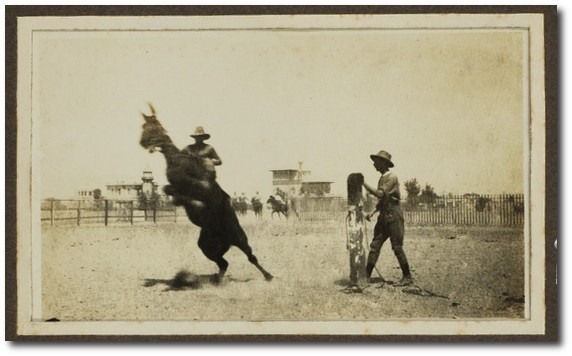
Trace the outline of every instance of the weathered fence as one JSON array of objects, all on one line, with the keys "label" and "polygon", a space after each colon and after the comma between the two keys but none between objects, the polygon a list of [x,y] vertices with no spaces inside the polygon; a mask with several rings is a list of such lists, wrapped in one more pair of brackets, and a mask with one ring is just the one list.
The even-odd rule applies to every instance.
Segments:
[{"label": "weathered fence", "polygon": [[106,225],[113,224],[132,224],[142,222],[170,221],[177,222],[177,211],[172,204],[151,202],[147,207],[140,207],[136,201],[128,200],[63,200],[49,199],[43,201],[41,205],[41,220],[43,224],[56,225],[69,225],[102,224]]},{"label": "weathered fence", "polygon": [[[411,204],[404,199],[401,203],[406,223],[412,225],[487,225],[510,226],[524,226],[524,195],[449,195],[442,197],[435,197],[432,202]],[[311,221],[344,221],[347,213],[346,199],[341,197],[313,197],[309,198],[301,198],[296,201],[296,206],[302,220]],[[373,210],[373,204],[366,204],[365,211]]]},{"label": "weathered fence", "polygon": [[[450,195],[445,197],[437,197],[429,203],[418,203],[412,204],[405,200],[401,203],[406,223],[410,225],[469,225],[524,226],[525,209],[524,195],[486,195],[454,196]],[[134,224],[144,222],[167,222],[188,221],[184,212],[178,211],[172,204],[165,202],[148,204],[144,209],[138,205],[137,201],[123,200],[59,200],[51,199],[42,201],[41,214],[43,224],[58,225],[66,224],[71,225],[96,224]],[[338,196],[323,197],[299,197],[292,200],[293,207],[298,213],[302,221],[315,221],[345,223],[347,215],[347,198]],[[373,205],[365,204],[364,211],[369,212],[373,209]]]},{"label": "weathered fence", "polygon": [[433,202],[429,203],[412,206],[406,201],[402,202],[406,223],[413,224],[456,225],[487,225],[520,226],[524,226],[524,195],[492,195],[450,196],[444,197],[436,197]]},{"label": "weathered fence", "polygon": [[334,221],[345,222],[347,211],[347,199],[343,197],[331,196],[333,197],[306,197],[293,199],[294,208],[298,211],[301,220],[306,221]]}]

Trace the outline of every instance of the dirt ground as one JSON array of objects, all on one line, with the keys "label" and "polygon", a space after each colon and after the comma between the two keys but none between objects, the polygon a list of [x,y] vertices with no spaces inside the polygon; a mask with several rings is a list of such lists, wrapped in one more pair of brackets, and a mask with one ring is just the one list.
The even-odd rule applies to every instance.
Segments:
[{"label": "dirt ground", "polygon": [[[506,228],[476,227],[406,227],[405,250],[408,256],[416,283],[416,289],[374,284],[359,293],[347,294],[342,292],[349,284],[349,257],[346,247],[345,227],[341,222],[319,223],[284,221],[257,221],[247,218],[241,221],[260,264],[276,277],[267,283],[260,273],[237,248],[231,248],[226,257],[230,264],[226,277],[219,285],[211,283],[211,275],[217,271],[216,265],[203,256],[197,245],[198,228],[189,223],[143,223],[136,225],[61,227],[42,227],[42,313],[45,319],[56,318],[63,321],[249,320],[373,320],[443,318],[447,319],[524,318],[524,241],[522,230]],[[383,248],[377,269],[386,279],[397,280],[402,276],[389,242]],[[185,288],[172,289],[175,276],[182,271],[187,271]],[[370,240],[374,225],[370,222],[366,236]]]}]

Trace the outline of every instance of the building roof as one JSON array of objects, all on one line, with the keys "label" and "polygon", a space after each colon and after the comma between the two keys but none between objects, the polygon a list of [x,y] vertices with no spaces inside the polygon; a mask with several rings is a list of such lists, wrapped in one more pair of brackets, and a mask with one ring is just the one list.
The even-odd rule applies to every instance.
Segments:
[{"label": "building roof", "polygon": [[311,172],[312,171],[307,170],[289,169],[276,169],[272,170],[268,170],[271,172],[294,172],[298,173],[299,172],[305,174],[307,174]]},{"label": "building roof", "polygon": [[106,185],[107,188],[112,187],[127,187],[134,188],[141,187],[142,185],[142,183],[120,183],[116,184],[110,184]]}]

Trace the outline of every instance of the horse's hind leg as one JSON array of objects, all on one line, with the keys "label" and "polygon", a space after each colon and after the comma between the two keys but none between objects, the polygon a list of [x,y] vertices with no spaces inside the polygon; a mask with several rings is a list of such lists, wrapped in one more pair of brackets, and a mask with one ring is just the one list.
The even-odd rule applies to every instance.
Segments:
[{"label": "horse's hind leg", "polygon": [[298,219],[300,221],[301,221],[300,217],[297,211],[297,210],[294,205],[290,206],[289,205],[288,211],[289,215],[293,212]]},{"label": "horse's hind leg", "polygon": [[251,263],[262,273],[266,281],[271,281],[274,277],[260,265],[256,257],[252,252],[251,248],[248,244],[244,244],[246,245],[236,246],[240,249],[246,254],[249,261]]},{"label": "horse's hind leg", "polygon": [[273,279],[273,276],[262,267],[258,262],[257,258],[253,255],[251,247],[249,246],[247,237],[238,220],[234,211],[228,205],[224,211],[223,224],[224,228],[222,232],[225,234],[231,244],[237,247],[246,254],[249,261],[258,268],[258,269],[264,276],[265,280],[269,281]]},{"label": "horse's hind leg", "polygon": [[301,219],[297,211],[297,210],[292,209],[294,212],[299,221],[301,221]]},{"label": "horse's hind leg", "polygon": [[[248,245],[247,238],[243,231],[240,231],[237,235],[237,241],[235,241],[235,246],[245,253],[247,257],[249,262],[256,266],[258,270],[262,273],[266,281],[271,281],[274,277],[260,265],[256,257],[252,252],[252,248]],[[238,229],[242,230],[239,226]]]}]

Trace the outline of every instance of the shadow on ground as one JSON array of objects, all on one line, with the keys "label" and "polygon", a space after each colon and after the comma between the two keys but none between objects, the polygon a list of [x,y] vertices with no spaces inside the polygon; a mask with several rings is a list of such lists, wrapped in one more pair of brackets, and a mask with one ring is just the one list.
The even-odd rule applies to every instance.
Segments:
[{"label": "shadow on ground", "polygon": [[[387,284],[391,285],[394,284],[394,281],[386,280],[381,277],[371,277],[369,281],[369,284]],[[353,285],[350,280],[349,278],[343,278],[335,281],[334,280],[334,284],[340,286],[344,287],[351,286]]]},{"label": "shadow on ground", "polygon": [[164,285],[167,287],[164,291],[177,291],[198,289],[205,285],[219,286],[228,282],[239,282],[244,283],[252,280],[251,278],[243,279],[239,279],[228,276],[225,277],[221,280],[217,274],[200,275],[191,273],[191,272],[185,270],[181,270],[171,279],[156,279],[148,278],[144,280],[143,287],[152,287],[158,285]]}]

